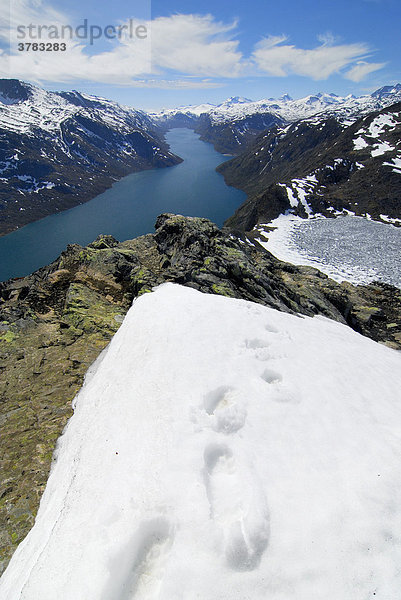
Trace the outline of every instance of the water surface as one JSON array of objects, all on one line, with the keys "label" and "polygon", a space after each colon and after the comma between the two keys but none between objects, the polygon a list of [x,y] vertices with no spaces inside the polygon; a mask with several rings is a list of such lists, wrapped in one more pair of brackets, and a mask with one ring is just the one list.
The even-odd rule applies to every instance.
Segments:
[{"label": "water surface", "polygon": [[189,129],[172,129],[166,137],[172,151],[184,159],[183,163],[173,167],[144,171],[130,175],[117,182],[108,190],[85,204],[47,217],[0,238],[0,280],[26,275],[54,260],[69,243],[89,244],[100,234],[110,234],[120,241],[133,238],[153,231],[156,218],[160,213],[169,212],[191,216],[207,217],[220,226],[230,216],[247,197],[243,192],[226,185],[222,176],[215,171],[216,166],[230,158],[215,151],[212,145],[199,140],[199,136]]}]

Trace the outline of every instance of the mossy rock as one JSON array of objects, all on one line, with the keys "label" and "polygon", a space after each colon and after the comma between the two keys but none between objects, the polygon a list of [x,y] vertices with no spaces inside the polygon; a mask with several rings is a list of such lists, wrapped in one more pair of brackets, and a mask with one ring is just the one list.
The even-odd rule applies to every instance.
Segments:
[{"label": "mossy rock", "polygon": [[393,348],[401,349],[401,292],[387,285],[357,286],[336,283],[312,268],[305,269],[283,263],[264,250],[242,242],[226,230],[221,230],[207,219],[189,218],[165,214],[158,217],[156,233],[118,244],[114,239],[104,235],[86,248],[71,244],[54,263],[25,278],[0,284],[0,423],[2,434],[0,438],[0,564],[4,568],[12,553],[31,527],[46,483],[56,442],[72,413],[71,403],[82,384],[85,373],[118,329],[134,298],[167,281],[190,286],[203,292],[244,299],[289,312],[311,315],[320,314],[350,325],[358,331]]}]

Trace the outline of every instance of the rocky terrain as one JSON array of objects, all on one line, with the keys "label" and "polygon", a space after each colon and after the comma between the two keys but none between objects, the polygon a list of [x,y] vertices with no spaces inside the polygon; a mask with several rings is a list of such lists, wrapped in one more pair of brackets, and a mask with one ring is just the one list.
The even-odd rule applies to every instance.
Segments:
[{"label": "rocky terrain", "polygon": [[288,211],[303,217],[319,214],[327,216],[334,216],[345,211],[358,215],[369,215],[374,219],[401,225],[401,102],[370,114],[347,126],[332,117],[325,119],[315,118],[303,120],[284,128],[277,127],[261,135],[250,149],[234,159],[219,166],[218,170],[223,174],[228,184],[238,187],[247,192],[249,198],[226,223],[243,230],[250,230],[258,223],[266,223]]},{"label": "rocky terrain", "polygon": [[132,172],[157,167],[166,167],[179,163],[181,159],[169,152],[168,146],[162,139],[162,133],[145,113],[121,106],[114,102],[76,92],[48,92],[21,81],[2,79],[0,83],[0,235],[52,213],[72,207],[91,199],[111,186],[113,182]]},{"label": "rocky terrain", "polygon": [[72,412],[71,402],[82,383],[85,372],[105,347],[120,325],[133,299],[163,282],[171,281],[192,287],[203,292],[250,300],[288,312],[310,315],[319,314],[349,325],[360,333],[396,349],[401,349],[401,292],[395,288],[382,284],[355,287],[349,284],[337,284],[315,269],[290,265],[276,259],[259,245],[237,237],[228,229],[220,230],[207,219],[183,217],[165,214],[158,217],[155,233],[121,243],[110,236],[101,236],[86,248],[70,244],[57,260],[30,276],[0,284],[0,415],[1,427],[0,558],[3,571],[15,548],[31,528],[48,475],[56,442]]}]

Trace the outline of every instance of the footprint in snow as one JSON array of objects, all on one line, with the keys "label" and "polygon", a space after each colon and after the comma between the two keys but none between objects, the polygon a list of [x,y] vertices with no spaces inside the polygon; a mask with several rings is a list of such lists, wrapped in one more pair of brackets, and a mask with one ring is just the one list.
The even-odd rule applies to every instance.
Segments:
[{"label": "footprint in snow", "polygon": [[245,346],[250,349],[268,348],[269,344],[267,341],[258,338],[254,338],[252,339],[246,339],[245,342]]},{"label": "footprint in snow", "polygon": [[263,491],[256,477],[249,468],[241,475],[240,468],[229,446],[222,444],[210,444],[204,451],[204,479],[206,491],[210,506],[210,515],[221,533],[224,552],[226,562],[235,571],[251,571],[257,567],[268,545],[270,532],[269,513]]},{"label": "footprint in snow", "polygon": [[273,325],[268,323],[266,324],[265,325],[265,330],[271,333],[279,333],[279,330]]},{"label": "footprint in snow", "polygon": [[247,414],[241,394],[238,390],[229,386],[221,386],[211,391],[205,395],[201,407],[192,407],[190,410],[190,418],[196,426],[198,430],[211,429],[217,432],[228,435],[237,432],[245,425]]},{"label": "footprint in snow", "polygon": [[270,345],[267,341],[257,338],[251,339],[245,339],[245,347],[250,350],[254,352],[254,356],[259,360],[264,361],[268,360],[270,358],[270,354],[268,349]]},{"label": "footprint in snow", "polygon": [[210,421],[214,430],[221,433],[230,434],[234,433],[243,427],[245,423],[247,414],[246,410],[241,400],[241,395],[237,389],[227,386],[222,386],[208,393],[204,398],[204,408],[207,414],[211,417]]},{"label": "footprint in snow", "polygon": [[261,377],[265,382],[269,384],[280,383],[282,382],[282,378],[281,374],[269,368],[268,368],[266,369],[265,369],[261,376]]},{"label": "footprint in snow", "polygon": [[120,555],[115,559],[115,563],[111,569],[112,576],[101,600],[157,600],[160,590],[164,573],[164,567],[168,556],[168,552],[173,543],[174,535],[173,527],[163,515],[153,519],[142,522],[128,545]]},{"label": "footprint in snow", "polygon": [[266,368],[263,372],[260,377],[265,382],[269,385],[269,398],[275,402],[280,403],[297,404],[301,402],[299,393],[297,393],[289,386],[283,383],[283,378],[280,373],[270,368]]}]

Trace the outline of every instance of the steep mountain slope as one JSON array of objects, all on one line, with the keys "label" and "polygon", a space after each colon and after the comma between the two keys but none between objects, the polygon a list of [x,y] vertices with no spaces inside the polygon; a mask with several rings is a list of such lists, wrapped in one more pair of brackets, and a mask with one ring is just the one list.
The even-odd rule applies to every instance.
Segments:
[{"label": "steep mountain slope", "polygon": [[106,351],[89,371],[83,388],[74,400],[74,414],[60,440],[35,525],[15,554],[0,583],[0,595],[8,600],[170,600],[174,598],[201,598],[205,600],[283,600],[397,598],[401,584],[401,540],[401,477],[399,465],[401,354],[359,336],[341,324],[322,319],[302,318],[248,302],[204,294],[169,283],[136,301]]},{"label": "steep mountain slope", "polygon": [[205,141],[211,141],[220,152],[237,153],[250,145],[262,131],[284,126],[302,118],[317,118],[318,124],[329,117],[344,126],[359,116],[375,109],[380,109],[401,97],[401,85],[383,88],[370,96],[341,98],[331,94],[319,94],[298,100],[285,96],[278,100],[271,99],[254,102],[244,98],[231,98],[218,106],[200,105],[149,115],[104,99],[73,92],[54,93],[45,91],[26,83],[15,80],[0,80],[0,234],[6,233],[20,226],[44,216],[86,201],[103,191],[119,178],[136,170],[173,165],[181,160],[174,156],[160,137],[170,127],[184,126],[195,129]]},{"label": "steep mountain slope", "polygon": [[215,119],[213,114],[205,114],[200,116],[195,128],[195,132],[199,133],[202,140],[213,144],[216,150],[222,153],[237,154],[249,145],[261,131],[268,130],[275,126],[284,124],[286,122],[281,118],[269,112],[258,114],[259,113],[233,118]]},{"label": "steep mountain slope", "polygon": [[240,229],[250,230],[259,222],[267,223],[281,214],[290,211],[303,217],[318,214],[333,216],[345,210],[360,215],[369,214],[372,218],[387,221],[401,219],[401,102],[379,111],[371,113],[347,126],[332,117],[326,118],[321,115],[295,123],[284,128],[277,128],[259,137],[251,149],[229,162],[222,164],[218,169],[225,177],[227,183],[237,186],[248,193],[249,198],[226,223]]},{"label": "steep mountain slope", "polygon": [[0,439],[1,480],[0,505],[0,572],[4,569],[13,551],[32,526],[48,475],[53,450],[71,412],[71,402],[81,385],[85,372],[118,329],[133,299],[150,291],[152,287],[168,281],[178,283],[205,293],[247,300],[287,312],[308,315],[325,315],[393,348],[401,349],[401,291],[388,285],[376,284],[356,287],[346,283],[338,284],[315,269],[295,266],[281,262],[259,247],[237,238],[204,219],[162,215],[157,221],[155,234],[120,243],[110,236],[103,236],[85,248],[77,245],[69,246],[55,262],[30,276],[0,284],[0,417],[2,432]]},{"label": "steep mountain slope", "polygon": [[114,181],[134,171],[177,164],[181,160],[169,152],[167,145],[161,139],[154,125],[145,113],[121,106],[114,102],[74,92],[60,93],[47,92],[31,85],[14,80],[0,80],[0,234],[52,213],[68,208],[88,200],[110,187]]},{"label": "steep mountain slope", "polygon": [[364,115],[401,101],[401,84],[381,88],[372,94],[359,97],[352,96],[340,97],[334,94],[321,93],[294,100],[287,94],[278,99],[273,98],[255,101],[239,97],[233,97],[216,106],[208,104],[171,109],[151,114],[152,119],[164,129],[182,126],[192,128],[201,135],[201,139],[213,143],[219,152],[236,154],[245,150],[260,132],[278,125],[287,124],[319,115],[321,119],[332,117],[347,126]]}]

